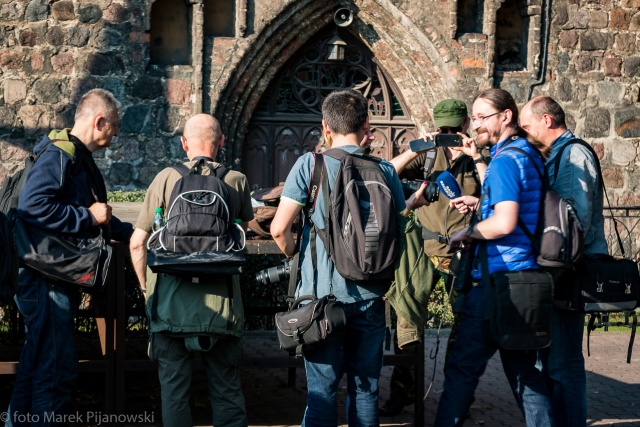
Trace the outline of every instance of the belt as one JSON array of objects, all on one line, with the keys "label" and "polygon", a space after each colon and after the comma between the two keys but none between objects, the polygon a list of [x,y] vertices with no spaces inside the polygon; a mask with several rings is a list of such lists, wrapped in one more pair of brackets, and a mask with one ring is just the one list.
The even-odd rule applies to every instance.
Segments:
[{"label": "belt", "polygon": [[430,230],[424,227],[422,227],[422,236],[424,240],[435,240],[439,242],[440,243],[449,244],[450,240],[448,236],[437,233]]}]

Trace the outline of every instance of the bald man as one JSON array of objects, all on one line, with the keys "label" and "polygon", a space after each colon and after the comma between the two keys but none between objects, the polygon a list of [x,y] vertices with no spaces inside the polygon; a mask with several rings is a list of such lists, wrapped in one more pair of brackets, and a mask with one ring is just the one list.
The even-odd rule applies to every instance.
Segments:
[{"label": "bald man", "polygon": [[[38,160],[31,170],[19,199],[17,214],[25,223],[57,233],[82,235],[99,233],[98,225],[115,240],[128,241],[132,231],[131,224],[121,222],[111,215],[111,208],[106,202],[107,193],[103,177],[92,157],[93,152],[108,147],[118,131],[118,103],[109,91],[94,88],[83,96],[78,104],[72,129],[52,130],[34,149],[34,153],[39,155]],[[26,340],[21,354],[6,425],[22,424],[23,420],[40,421],[39,425],[48,425],[54,420],[64,419],[72,409],[72,395],[78,370],[78,358],[76,353],[74,320],[79,302],[78,287],[57,283],[32,270],[21,269],[16,300],[25,324]]]},{"label": "bald man", "polygon": [[[217,426],[247,426],[247,420],[238,367],[243,353],[240,340],[244,323],[238,276],[209,278],[192,283],[190,278],[161,274],[153,274],[147,267],[147,242],[150,236],[155,209],[159,207],[167,212],[173,188],[182,175],[174,168],[169,166],[158,174],[149,187],[132,236],[130,246],[132,262],[145,298],[151,333],[149,352],[150,359],[158,362],[162,396],[162,418],[165,426],[180,427],[193,425],[189,405],[189,399],[194,351],[200,352],[205,366],[213,413],[213,424]],[[224,140],[218,121],[210,115],[199,114],[188,119],[180,142],[189,160],[183,164],[190,168],[204,158],[215,170],[223,165],[213,161]],[[247,222],[253,218],[249,185],[245,175],[230,170],[223,178],[229,193],[229,211],[231,219],[239,219],[245,231]],[[202,168],[199,172],[203,175],[210,175],[210,168]]]}]

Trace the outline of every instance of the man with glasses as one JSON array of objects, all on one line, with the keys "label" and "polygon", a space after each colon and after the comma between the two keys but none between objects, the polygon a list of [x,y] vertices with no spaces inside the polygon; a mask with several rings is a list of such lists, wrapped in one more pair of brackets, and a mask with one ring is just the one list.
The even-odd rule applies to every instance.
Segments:
[{"label": "man with glasses", "polygon": [[[519,220],[530,230],[535,230],[538,221],[543,183],[536,169],[543,170],[543,162],[539,154],[523,136],[524,132],[518,126],[518,109],[511,95],[502,89],[488,89],[481,92],[474,101],[472,109],[473,128],[477,134],[476,142],[479,147],[491,146],[492,160],[484,176],[482,198],[464,196],[451,200],[451,205],[457,207],[463,212],[479,210],[481,215],[478,223],[460,230],[452,236],[450,246],[454,247],[476,241],[486,241],[487,262],[489,273],[538,269],[535,252],[531,242],[518,224]],[[462,314],[459,321],[457,339],[448,350],[448,358],[444,369],[445,379],[434,426],[462,426],[473,399],[475,390],[489,359],[499,350],[504,371],[528,427],[551,426],[551,407],[547,381],[538,367],[538,351],[501,350],[497,344],[485,338],[483,297],[487,278],[483,278],[481,264],[476,256],[471,264],[471,282],[465,295]],[[527,153],[503,149],[514,147]]]},{"label": "man with glasses", "polygon": [[[439,147],[433,150],[415,152],[408,150],[390,161],[400,176],[409,180],[422,180],[434,182],[440,173],[447,170],[454,176],[464,194],[479,196],[481,187],[479,176],[486,170],[485,158],[478,151],[473,140],[466,137],[470,122],[465,102],[455,99],[446,99],[437,104],[433,111],[434,123],[438,133],[460,134],[465,136],[467,146],[461,149],[445,147]],[[429,295],[440,279],[444,280],[453,307],[457,292],[453,287],[453,278],[449,269],[452,255],[448,246],[450,235],[468,224],[470,218],[449,205],[449,200],[441,193],[439,199],[417,210],[417,219],[422,227],[425,240],[425,252],[429,257],[429,270],[433,273],[424,278],[424,292]],[[406,366],[396,365],[393,370],[390,386],[390,397],[380,409],[380,415],[388,417],[398,415],[404,407],[412,404],[415,399],[415,368],[411,365]],[[413,326],[406,320],[399,317],[394,342],[395,354],[413,354],[417,351],[418,335],[422,330],[423,325]],[[455,333],[451,332],[450,341],[455,339]],[[424,138],[433,138],[434,134],[427,134]]]}]

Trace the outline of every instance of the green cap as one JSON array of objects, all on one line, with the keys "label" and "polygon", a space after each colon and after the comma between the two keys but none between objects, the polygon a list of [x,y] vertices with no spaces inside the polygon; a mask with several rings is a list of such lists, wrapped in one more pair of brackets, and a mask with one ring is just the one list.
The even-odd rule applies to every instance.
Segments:
[{"label": "green cap", "polygon": [[155,213],[161,213],[163,212],[163,208],[162,207],[158,207],[155,209]]},{"label": "green cap", "polygon": [[468,116],[466,104],[462,101],[454,99],[448,99],[440,102],[435,106],[433,111],[434,123],[436,128],[447,127],[460,127]]}]

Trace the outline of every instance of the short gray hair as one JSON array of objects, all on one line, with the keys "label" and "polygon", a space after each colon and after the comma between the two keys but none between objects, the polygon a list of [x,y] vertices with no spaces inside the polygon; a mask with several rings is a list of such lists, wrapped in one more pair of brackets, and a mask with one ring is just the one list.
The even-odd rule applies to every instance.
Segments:
[{"label": "short gray hair", "polygon": [[110,120],[112,120],[118,117],[118,110],[120,107],[120,103],[115,98],[112,93],[104,89],[93,89],[83,95],[78,104],[75,115],[74,120],[78,121],[90,116],[100,113]]}]

